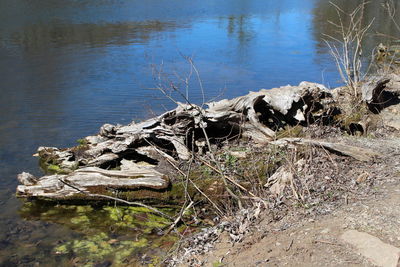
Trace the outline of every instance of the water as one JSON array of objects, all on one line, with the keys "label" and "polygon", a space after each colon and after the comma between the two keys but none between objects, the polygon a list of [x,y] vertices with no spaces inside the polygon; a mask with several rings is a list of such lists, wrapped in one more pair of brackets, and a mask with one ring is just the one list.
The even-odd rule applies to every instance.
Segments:
[{"label": "water", "polygon": [[[333,27],[326,20],[335,20],[335,12],[326,0],[281,1],[261,0],[150,0],[146,1],[132,0],[63,0],[0,0],[0,211],[0,264],[12,266],[38,263],[42,265],[74,264],[54,252],[54,247],[61,243],[84,237],[58,214],[49,217],[24,213],[21,201],[14,197],[17,174],[24,170],[39,175],[37,160],[31,156],[40,145],[62,147],[74,145],[76,139],[95,133],[103,123],[123,123],[146,118],[175,106],[155,88],[152,63],[158,69],[162,66],[168,78],[177,82],[188,75],[191,68],[184,56],[191,56],[203,82],[205,100],[216,98],[229,98],[245,94],[250,90],[298,83],[304,80],[323,83],[328,87],[334,87],[342,83],[324,42],[322,33],[335,34]],[[373,1],[365,10],[365,24],[375,16],[375,22],[371,31],[398,37],[399,32],[381,7],[379,1]],[[189,99],[197,104],[204,101],[198,82],[193,74],[188,93]],[[391,37],[373,34],[367,36],[366,46],[369,51],[381,41],[386,42]],[[362,1],[342,1],[338,3],[347,11]]]}]

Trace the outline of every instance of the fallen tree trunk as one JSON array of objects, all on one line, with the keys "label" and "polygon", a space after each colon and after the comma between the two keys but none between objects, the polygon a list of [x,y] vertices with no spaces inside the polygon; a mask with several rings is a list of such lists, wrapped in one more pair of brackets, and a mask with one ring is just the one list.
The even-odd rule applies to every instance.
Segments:
[{"label": "fallen tree trunk", "polygon": [[37,178],[27,173],[23,173],[18,176],[19,181],[23,184],[17,187],[17,195],[23,197],[38,197],[59,200],[75,198],[76,199],[85,198],[89,194],[104,194],[108,195],[121,190],[148,189],[154,189],[159,190],[166,189],[169,185],[169,179],[162,174],[150,167],[142,167],[126,160],[122,166],[129,165],[121,170],[106,170],[96,167],[87,167],[76,170],[69,174],[60,174],[48,175],[41,178]]},{"label": "fallen tree trunk", "polygon": [[[235,138],[246,138],[252,143],[265,144],[275,139],[277,131],[287,126],[306,125],[329,118],[334,108],[334,98],[331,91],[319,84],[303,82],[297,86],[288,86],[267,90],[262,90],[229,100],[209,103],[205,109],[193,104],[179,104],[177,108],[154,118],[138,123],[133,122],[125,126],[106,124],[101,127],[99,134],[82,139],[79,146],[65,149],[49,147],[40,147],[37,154],[44,169],[52,174],[37,178],[24,172],[18,176],[22,185],[17,187],[17,195],[21,197],[41,197],[49,199],[78,199],[83,197],[82,193],[67,185],[70,184],[84,192],[109,194],[113,190],[125,192],[131,190],[152,190],[152,194],[158,190],[168,190],[170,181],[174,184],[174,180],[167,176],[171,170],[166,167],[168,163],[188,160],[192,154],[208,150],[207,144],[220,144]],[[147,198],[142,194],[136,194],[135,199]]]}]

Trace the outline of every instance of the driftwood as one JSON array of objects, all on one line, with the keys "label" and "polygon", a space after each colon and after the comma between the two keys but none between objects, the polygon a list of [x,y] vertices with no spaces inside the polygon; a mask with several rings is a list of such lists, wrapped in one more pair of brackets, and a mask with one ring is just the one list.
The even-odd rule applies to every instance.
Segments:
[{"label": "driftwood", "polygon": [[[71,148],[61,149],[50,147],[40,147],[37,154],[44,169],[54,173],[38,178],[26,173],[19,174],[18,178],[22,185],[17,187],[17,195],[21,197],[56,199],[80,199],[85,197],[84,192],[93,195],[104,192],[138,190],[144,189],[156,191],[168,190],[172,178],[165,166],[165,162],[174,163],[191,158],[192,152],[200,153],[209,149],[209,143],[219,145],[234,138],[246,138],[251,142],[258,144],[270,143],[276,139],[276,132],[287,126],[304,125],[329,118],[335,107],[335,100],[332,92],[319,84],[303,82],[296,86],[288,86],[267,90],[262,90],[229,100],[208,103],[205,108],[192,104],[178,103],[177,108],[154,118],[138,123],[133,122],[127,125],[116,125],[106,124],[101,127],[98,134],[80,140],[80,145]],[[317,141],[292,139],[285,142],[304,143],[321,146],[361,160],[368,160],[375,155],[357,148]]]},{"label": "driftwood", "polygon": [[369,161],[376,157],[382,156],[378,153],[369,149],[337,143],[333,143],[322,141],[308,139],[300,138],[284,138],[279,140],[271,143],[278,145],[294,144],[301,145],[309,145],[323,148],[343,155],[352,157],[360,161]]},{"label": "driftwood", "polygon": [[[26,173],[20,174],[18,178],[22,185],[17,187],[17,195],[23,197],[42,197],[51,199],[82,198],[82,193],[66,184],[70,184],[82,191],[91,193],[108,190],[131,190],[141,188],[150,188],[154,190],[165,190],[169,183],[169,179],[158,170],[161,162],[166,159],[170,162],[178,160],[187,160],[191,157],[192,149],[199,151],[207,150],[206,139],[213,144],[221,143],[232,138],[246,137],[256,143],[263,144],[274,139],[276,131],[288,125],[307,124],[329,113],[330,105],[333,101],[330,91],[320,84],[303,82],[298,86],[289,86],[256,92],[251,92],[247,95],[230,100],[208,103],[205,109],[193,104],[185,104],[179,103],[177,108],[154,118],[138,123],[133,122],[125,126],[104,124],[97,135],[87,137],[80,141],[80,145],[69,149],[61,149],[50,147],[40,147],[37,154],[40,158],[43,168],[57,173],[38,178]],[[140,162],[154,165],[155,167],[142,166]]]},{"label": "driftwood", "polygon": [[379,112],[385,105],[387,101],[387,99],[385,99],[385,95],[383,93],[386,86],[390,81],[390,79],[381,77],[379,78],[371,79],[371,80],[363,84],[361,88],[362,96],[362,100],[367,104],[371,111],[375,112]]},{"label": "driftwood", "polygon": [[19,181],[23,184],[17,187],[18,196],[39,197],[53,199],[66,199],[70,198],[79,199],[86,199],[89,194],[104,193],[104,191],[131,190],[140,188],[161,189],[167,188],[169,184],[169,180],[163,175],[152,168],[147,166],[140,166],[132,162],[124,160],[122,166],[121,170],[107,170],[96,167],[87,167],[78,169],[71,173],[66,175],[62,174],[47,175],[39,179],[27,173],[23,173],[18,176]]},{"label": "driftwood", "polygon": [[[41,166],[47,171],[52,173],[39,178],[27,173],[22,173],[18,177],[21,184],[17,188],[17,196],[24,197],[55,199],[85,199],[89,196],[99,196],[103,193],[113,197],[113,192],[136,190],[147,190],[164,192],[170,189],[170,183],[174,181],[165,166],[167,162],[176,165],[179,160],[188,160],[194,152],[199,153],[206,151],[209,144],[220,144],[235,138],[246,138],[251,142],[258,144],[274,143],[279,144],[297,144],[318,146],[363,161],[368,161],[379,155],[372,151],[356,147],[307,139],[291,138],[276,140],[276,132],[288,126],[305,125],[332,117],[335,108],[336,94],[319,84],[303,82],[296,86],[288,86],[255,92],[229,100],[208,103],[205,108],[192,104],[178,103],[177,108],[154,118],[138,123],[133,122],[127,125],[104,124],[97,135],[87,137],[81,140],[79,145],[71,148],[61,149],[50,147],[39,147],[37,154],[40,158]],[[363,99],[366,104],[373,104],[378,100],[389,80],[367,83],[363,88]],[[138,199],[142,199],[141,195],[137,194]]]}]

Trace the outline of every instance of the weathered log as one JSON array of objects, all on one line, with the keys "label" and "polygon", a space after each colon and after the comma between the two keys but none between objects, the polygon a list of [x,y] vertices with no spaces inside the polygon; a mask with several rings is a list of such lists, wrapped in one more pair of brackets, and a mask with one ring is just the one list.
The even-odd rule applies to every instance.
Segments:
[{"label": "weathered log", "polygon": [[[240,120],[252,125],[245,127],[252,130],[248,135],[252,136],[253,132],[257,137],[258,141],[260,133],[265,135],[265,139],[270,140],[275,137],[275,131],[286,124],[293,125],[301,124],[306,122],[308,116],[313,112],[328,108],[333,101],[331,93],[322,85],[313,83],[303,82],[296,86],[288,86],[277,88],[267,90],[263,89],[258,92],[251,92],[247,95],[229,100],[223,100],[218,102],[208,103],[209,109],[206,110],[210,117],[216,119],[221,118],[225,120],[230,119]],[[239,114],[246,114],[245,119]]]},{"label": "weathered log", "polygon": [[37,178],[27,173],[23,173],[18,176],[19,181],[23,184],[17,187],[17,195],[23,197],[37,197],[53,199],[84,199],[87,197],[79,191],[90,193],[103,193],[108,191],[129,190],[141,188],[150,189],[166,189],[169,185],[169,179],[162,174],[158,172],[151,166],[141,166],[132,162],[124,161],[120,170],[106,170],[95,167],[88,167],[79,169],[67,175],[58,174],[45,176]]},{"label": "weathered log", "polygon": [[271,143],[279,145],[287,144],[310,145],[327,149],[327,150],[342,154],[343,155],[352,157],[360,161],[369,161],[376,157],[380,157],[380,154],[372,150],[364,148],[337,143],[333,143],[322,141],[308,139],[300,138],[284,138],[279,140]]},{"label": "weathered log", "polygon": [[328,109],[332,99],[329,91],[322,85],[304,82],[297,86],[289,86],[256,92],[251,92],[247,95],[232,99],[208,103],[208,108],[204,109],[192,104],[181,104],[175,109],[159,116],[140,123],[133,122],[125,126],[115,126],[107,123],[101,127],[99,135],[86,137],[83,141],[87,142],[71,149],[61,150],[54,148],[39,148],[39,154],[41,158],[51,159],[53,163],[69,170],[77,165],[82,166],[103,166],[126,157],[126,154],[138,154],[138,148],[152,144],[158,147],[171,156],[185,160],[189,158],[193,141],[200,143],[205,137],[200,128],[205,129],[210,139],[219,138],[228,138],[239,135],[248,137],[258,143],[264,143],[275,138],[275,131],[287,125],[294,125],[305,123],[312,112],[320,114],[321,110]]},{"label": "weathered log", "polygon": [[[34,178],[26,174],[22,174],[18,177],[23,185],[17,187],[18,195],[24,197],[43,197],[57,199],[68,197],[73,198],[79,198],[79,193],[61,181],[72,184],[83,191],[108,188],[129,190],[139,188],[151,188],[164,189],[168,186],[168,182],[159,171],[160,161],[188,160],[191,156],[192,150],[201,151],[208,149],[206,144],[219,142],[233,138],[246,137],[256,143],[262,144],[274,140],[276,131],[288,125],[306,124],[327,114],[333,101],[332,94],[323,85],[304,82],[297,86],[288,86],[267,90],[262,90],[229,100],[207,103],[208,109],[192,104],[186,104],[178,103],[178,107],[159,116],[139,123],[132,122],[126,126],[106,124],[101,127],[98,135],[86,137],[80,141],[80,145],[67,149],[47,148],[43,147],[39,148],[38,153],[44,165],[51,166],[49,170],[56,174],[45,176],[41,178]],[[156,165],[155,169],[140,166],[139,162],[145,162]],[[128,164],[126,160],[132,160],[128,169],[123,166]],[[111,168],[120,168],[120,170],[107,170]]]},{"label": "weathered log", "polygon": [[38,147],[38,153],[34,156],[38,155],[40,158],[42,167],[46,170],[49,166],[52,167],[52,166],[57,167],[57,172],[64,173],[68,173],[72,171],[77,168],[78,162],[74,158],[74,153],[70,150],[60,150],[54,147]]},{"label": "weathered log", "polygon": [[371,80],[363,84],[361,88],[362,94],[362,99],[368,106],[371,111],[375,112],[379,112],[384,106],[386,101],[387,101],[384,96],[383,92],[386,87],[386,84],[390,82],[390,79],[386,78],[379,77],[377,78],[371,79]]}]

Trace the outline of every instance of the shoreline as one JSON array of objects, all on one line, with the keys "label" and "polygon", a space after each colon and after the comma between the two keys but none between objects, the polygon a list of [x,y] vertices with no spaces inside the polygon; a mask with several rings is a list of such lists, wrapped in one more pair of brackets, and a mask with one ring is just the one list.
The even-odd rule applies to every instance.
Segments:
[{"label": "shoreline", "polygon": [[[41,147],[38,151],[42,166],[49,174],[39,178],[26,173],[19,174],[18,196],[68,203],[110,200],[116,190],[122,192],[118,196],[119,203],[150,208],[157,213],[158,204],[181,205],[181,211],[170,218],[170,226],[162,231],[175,231],[176,227],[194,220],[207,221],[206,217],[217,218],[217,223],[241,210],[246,214],[238,215],[240,223],[225,223],[224,230],[216,228],[219,234],[228,231],[234,243],[240,243],[259,216],[265,216],[263,210],[279,207],[282,198],[287,198],[283,212],[290,212],[292,205],[308,210],[314,206],[313,202],[328,184],[317,184],[316,191],[310,194],[308,187],[315,185],[310,177],[325,170],[309,159],[321,158],[322,165],[331,161],[333,168],[343,161],[349,166],[358,165],[367,170],[369,163],[379,161],[384,155],[362,144],[355,146],[343,137],[343,133],[350,136],[361,136],[379,139],[397,132],[392,127],[397,124],[396,118],[382,119],[382,114],[395,107],[399,92],[398,79],[371,80],[364,88],[364,94],[358,110],[354,113],[353,99],[347,97],[345,88],[329,90],[318,84],[304,82],[297,86],[288,86],[256,92],[238,98],[209,103],[207,110],[189,103],[183,104],[179,103],[177,108],[152,119],[123,126],[106,124],[101,127],[99,134],[81,139],[79,145],[68,149],[48,148]],[[352,187],[353,180],[370,178],[362,178],[360,173],[348,180],[343,180],[344,173],[339,171],[331,189],[333,195],[316,202],[333,204],[346,190],[334,187],[341,183]],[[207,207],[209,216],[199,215],[195,202],[201,203],[198,208]],[[380,105],[383,91],[393,105]],[[207,235],[215,238],[214,228],[209,228]],[[182,261],[183,256],[177,256],[170,264]],[[303,172],[310,176],[305,186],[301,177],[308,177]]]}]

